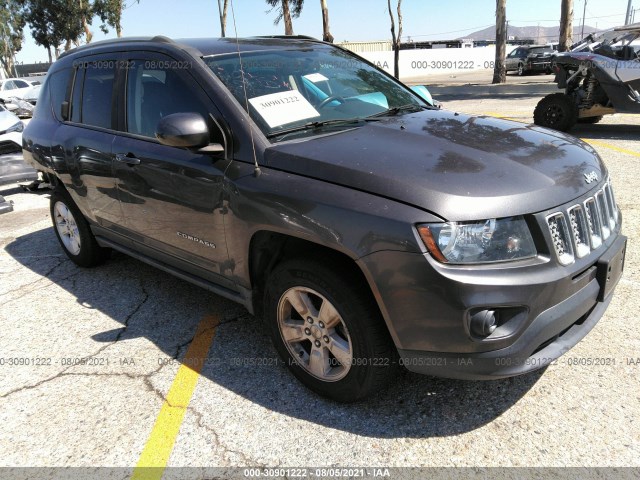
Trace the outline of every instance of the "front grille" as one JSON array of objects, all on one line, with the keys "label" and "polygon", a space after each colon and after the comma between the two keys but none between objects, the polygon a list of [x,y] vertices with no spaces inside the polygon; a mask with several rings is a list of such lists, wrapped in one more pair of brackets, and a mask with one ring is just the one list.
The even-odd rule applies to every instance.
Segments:
[{"label": "front grille", "polygon": [[607,180],[604,186],[593,195],[579,204],[573,205],[566,211],[555,212],[547,217],[547,223],[555,252],[559,262],[563,265],[568,265],[574,262],[576,257],[583,258],[593,251],[601,247],[603,243],[614,232],[620,218],[618,209],[610,180]]}]

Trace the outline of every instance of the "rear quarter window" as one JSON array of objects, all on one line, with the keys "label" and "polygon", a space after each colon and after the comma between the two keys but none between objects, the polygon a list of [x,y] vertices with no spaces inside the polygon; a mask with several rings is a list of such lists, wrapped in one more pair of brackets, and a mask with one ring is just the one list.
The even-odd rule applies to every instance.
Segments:
[{"label": "rear quarter window", "polygon": [[55,116],[59,121],[63,121],[61,114],[62,103],[69,100],[68,95],[69,95],[73,72],[73,69],[69,67],[58,71],[52,74],[47,81],[49,87],[51,99],[51,105]]}]

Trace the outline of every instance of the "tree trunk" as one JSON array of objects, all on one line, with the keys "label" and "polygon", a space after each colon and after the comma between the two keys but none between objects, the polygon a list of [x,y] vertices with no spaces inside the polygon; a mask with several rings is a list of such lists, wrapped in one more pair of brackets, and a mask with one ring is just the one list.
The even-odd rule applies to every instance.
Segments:
[{"label": "tree trunk", "polygon": [[561,7],[560,34],[558,50],[562,52],[568,51],[572,45],[573,21],[573,0],[562,0]]},{"label": "tree trunk", "polygon": [[65,45],[64,50],[65,52],[70,50],[72,45],[72,41],[71,39],[67,39]]},{"label": "tree trunk", "polygon": [[334,39],[333,35],[330,32],[329,19],[329,15],[328,8],[326,0],[321,0],[321,4],[323,23],[323,41],[333,43]]},{"label": "tree trunk", "polygon": [[49,46],[44,47],[47,49],[49,61],[50,64],[54,62],[53,61],[51,47]]},{"label": "tree trunk", "polygon": [[400,77],[399,68],[400,50],[400,47],[403,29],[403,19],[401,9],[402,0],[398,0],[397,8],[397,12],[398,30],[396,40],[394,55],[394,68],[395,76],[399,81]]},{"label": "tree trunk", "polygon": [[400,39],[402,31],[402,25],[401,4],[402,0],[398,0],[398,4],[397,6],[399,30],[397,36],[396,35],[395,18],[391,6],[391,0],[388,0],[388,10],[390,18],[391,23],[392,45],[394,53],[394,76],[399,80],[399,69]]},{"label": "tree trunk", "polygon": [[90,43],[92,40],[93,35],[89,27],[86,17],[84,18],[83,19],[83,25],[85,32],[85,39],[86,43]]},{"label": "tree trunk", "polygon": [[119,0],[117,8],[118,8],[115,28],[116,28],[117,37],[120,38],[122,37],[122,26],[121,22],[122,18],[122,13],[124,6],[122,0]]},{"label": "tree trunk", "polygon": [[284,21],[285,27],[285,35],[290,36],[294,35],[290,10],[289,5],[289,0],[282,0],[282,13]]},{"label": "tree trunk", "polygon": [[224,0],[224,4],[223,9],[221,21],[221,29],[222,37],[226,37],[226,29],[227,17],[229,2],[229,0]]},{"label": "tree trunk", "polygon": [[506,69],[505,65],[507,33],[506,28],[506,0],[496,0],[496,49],[494,71],[492,84],[506,83]]}]

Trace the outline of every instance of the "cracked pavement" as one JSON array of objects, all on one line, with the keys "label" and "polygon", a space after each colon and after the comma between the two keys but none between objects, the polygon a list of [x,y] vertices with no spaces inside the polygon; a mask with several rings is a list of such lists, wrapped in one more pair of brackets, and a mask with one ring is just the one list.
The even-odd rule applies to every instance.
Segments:
[{"label": "cracked pavement", "polygon": [[[0,188],[0,194],[13,201],[15,210],[0,217],[0,467],[44,466],[111,467],[134,468],[197,327],[205,316],[215,314],[221,320],[169,460],[170,467],[303,466],[640,466],[640,330],[637,326],[640,297],[639,261],[640,181],[636,174],[640,161],[640,117],[617,116],[573,132],[578,136],[605,142],[608,146],[594,145],[609,166],[624,219],[624,232],[630,239],[625,273],[608,312],[593,331],[556,365],[524,377],[491,382],[464,382],[405,374],[389,391],[364,403],[346,406],[326,401],[305,390],[278,361],[260,321],[239,306],[116,252],[104,266],[82,270],[67,260],[57,242],[49,219],[47,190],[29,194],[11,186]],[[450,100],[444,107],[474,113],[500,112],[527,122],[538,98],[521,98],[513,100]],[[567,360],[611,359],[607,365],[570,365]],[[126,478],[132,470],[124,470],[119,478]],[[620,150],[639,152],[636,157]]]}]

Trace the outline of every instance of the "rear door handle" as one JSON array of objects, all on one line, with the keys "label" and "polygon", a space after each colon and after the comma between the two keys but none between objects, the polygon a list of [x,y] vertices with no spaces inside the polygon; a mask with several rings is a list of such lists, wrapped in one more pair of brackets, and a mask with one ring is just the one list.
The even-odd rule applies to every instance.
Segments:
[{"label": "rear door handle", "polygon": [[130,153],[125,154],[121,153],[115,155],[115,159],[119,162],[121,162],[130,165],[136,165],[140,164],[140,159],[138,158],[134,155]]}]

